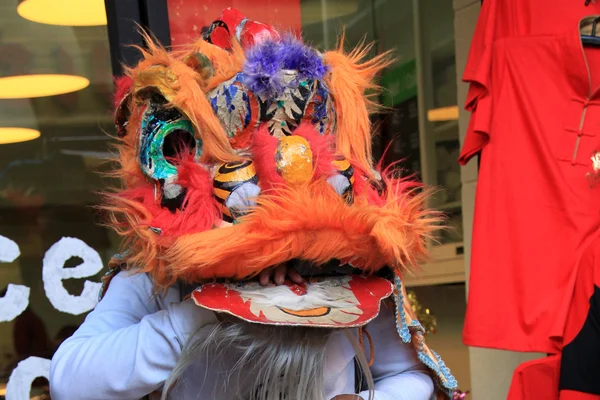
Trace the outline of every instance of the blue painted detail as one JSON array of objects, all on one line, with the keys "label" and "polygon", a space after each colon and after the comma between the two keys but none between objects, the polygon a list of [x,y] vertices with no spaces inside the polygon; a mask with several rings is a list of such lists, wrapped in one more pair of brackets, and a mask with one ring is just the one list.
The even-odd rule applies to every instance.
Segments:
[{"label": "blue painted detail", "polygon": [[313,120],[320,120],[326,117],[326,103],[328,98],[328,94],[326,90],[323,85],[318,85],[316,94],[323,100],[316,104],[315,108],[315,112],[313,115]]},{"label": "blue painted detail", "polygon": [[244,128],[248,126],[250,124],[251,118],[251,110],[250,99],[246,91],[245,93],[245,90],[242,94],[242,99],[243,103],[248,105],[247,106],[248,112],[245,113],[244,118]]},{"label": "blue painted detail", "polygon": [[321,82],[317,82],[316,87],[315,95],[320,97],[321,101],[315,103],[312,115],[312,123],[316,125],[318,130],[322,134],[326,134],[325,129],[327,125],[328,120],[334,116],[332,115],[328,115],[328,102],[333,100],[329,98],[329,93],[325,87]]},{"label": "blue painted detail", "polygon": [[239,132],[247,127],[252,119],[250,98],[247,87],[242,83],[244,82],[243,73],[239,73],[231,79],[222,83],[210,92],[208,96],[212,109],[219,119],[227,134],[231,139]]}]

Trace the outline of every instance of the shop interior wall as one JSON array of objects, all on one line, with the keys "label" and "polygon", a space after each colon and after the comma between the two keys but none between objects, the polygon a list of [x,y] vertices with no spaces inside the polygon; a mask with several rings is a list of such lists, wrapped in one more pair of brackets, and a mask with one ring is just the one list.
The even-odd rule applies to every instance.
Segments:
[{"label": "shop interior wall", "polygon": [[[444,358],[463,389],[468,389],[472,386],[471,371],[473,367],[469,365],[469,350],[462,342],[462,329],[466,305],[464,284],[453,284],[451,285],[437,285],[412,288],[417,295],[419,302],[425,307],[430,308],[437,318],[438,332],[428,337],[428,343]],[[400,63],[415,59],[414,4],[413,0],[400,0],[398,1],[375,1],[375,35],[382,51],[393,49]],[[452,0],[419,0],[419,12],[421,19],[422,47],[426,49],[441,49],[455,40],[454,29],[454,12]],[[446,105],[453,105],[457,101],[453,98]]]},{"label": "shop interior wall", "polygon": [[[438,332],[427,337],[428,342],[444,359],[464,390],[472,387],[469,360],[469,350],[462,342],[462,329],[466,305],[464,284],[453,284],[451,285],[437,285],[412,288],[416,294],[419,301],[424,307],[430,308],[437,318]],[[393,49],[401,64],[415,58],[414,5],[414,0],[380,1],[375,0],[373,38],[379,42],[379,51]],[[454,41],[454,12],[452,0],[419,0],[419,13],[421,17],[422,46],[426,49],[441,49]],[[456,98],[450,98],[448,105],[456,104]],[[450,46],[450,52],[455,50]],[[453,76],[455,72],[449,71]],[[365,26],[361,30],[366,31]]]}]

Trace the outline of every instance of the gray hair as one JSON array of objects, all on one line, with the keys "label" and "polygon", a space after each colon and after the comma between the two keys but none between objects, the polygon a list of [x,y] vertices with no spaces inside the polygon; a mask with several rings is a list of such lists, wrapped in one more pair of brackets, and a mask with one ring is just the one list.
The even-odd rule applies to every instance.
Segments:
[{"label": "gray hair", "polygon": [[[191,336],[183,351],[180,359],[165,383],[161,400],[167,400],[169,391],[183,375],[186,369],[200,357],[222,363],[225,357],[235,363],[227,370],[220,382],[212,382],[214,386],[213,390],[222,390],[226,387],[237,388],[237,393],[228,393],[233,400],[323,400],[324,388],[324,373],[323,369],[325,348],[332,330],[321,328],[278,326],[254,324],[238,320],[234,322],[222,321],[214,325],[208,335],[203,328]],[[355,351],[357,360],[366,384],[370,390],[369,400],[372,399],[373,379],[364,353],[353,331],[346,330],[345,332]],[[206,362],[206,369],[213,367]]]}]

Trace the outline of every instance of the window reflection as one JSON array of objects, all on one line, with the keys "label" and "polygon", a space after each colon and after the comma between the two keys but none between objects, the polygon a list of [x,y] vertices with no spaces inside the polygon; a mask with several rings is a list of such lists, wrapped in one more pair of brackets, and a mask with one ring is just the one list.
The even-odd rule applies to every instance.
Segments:
[{"label": "window reflection", "polygon": [[[46,296],[42,276],[42,265],[45,252],[64,235],[79,238],[100,253],[106,262],[116,247],[108,231],[98,225],[99,217],[93,207],[99,201],[96,192],[106,187],[106,180],[99,173],[107,171],[106,159],[109,155],[110,138],[105,133],[112,133],[110,109],[112,86],[109,50],[106,27],[74,27],[43,25],[26,20],[17,15],[15,2],[1,2],[0,11],[0,78],[35,73],[62,73],[82,76],[91,83],[85,89],[56,96],[17,99],[4,89],[0,101],[0,127],[19,127],[39,130],[40,138],[13,144],[0,144],[0,234],[18,244],[21,254],[13,263],[0,263],[0,296],[5,295],[8,284],[27,286],[30,290],[28,308],[12,321],[0,323],[0,399],[4,396],[6,382],[17,363],[31,356],[49,359],[60,343],[73,333],[86,316],[62,313],[55,309]],[[31,393],[32,398],[48,399],[47,380],[40,378],[35,380]],[[84,279],[66,279],[63,286],[72,294],[81,294]],[[39,86],[26,87],[23,83],[21,89],[39,90]],[[77,260],[69,260],[67,267],[77,265]],[[86,278],[97,282],[100,276]]]}]

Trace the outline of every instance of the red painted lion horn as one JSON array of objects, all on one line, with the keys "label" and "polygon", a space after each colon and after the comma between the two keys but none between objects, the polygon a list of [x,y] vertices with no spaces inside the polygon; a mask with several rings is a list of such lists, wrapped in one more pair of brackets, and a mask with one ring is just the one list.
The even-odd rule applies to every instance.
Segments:
[{"label": "red painted lion horn", "polygon": [[241,44],[242,48],[246,49],[257,43],[267,40],[274,40],[276,41],[280,39],[280,35],[272,26],[248,19],[240,11],[230,8],[226,8],[221,15],[211,26],[205,36],[205,40],[224,49],[230,49],[232,45],[232,39],[234,38]]}]

